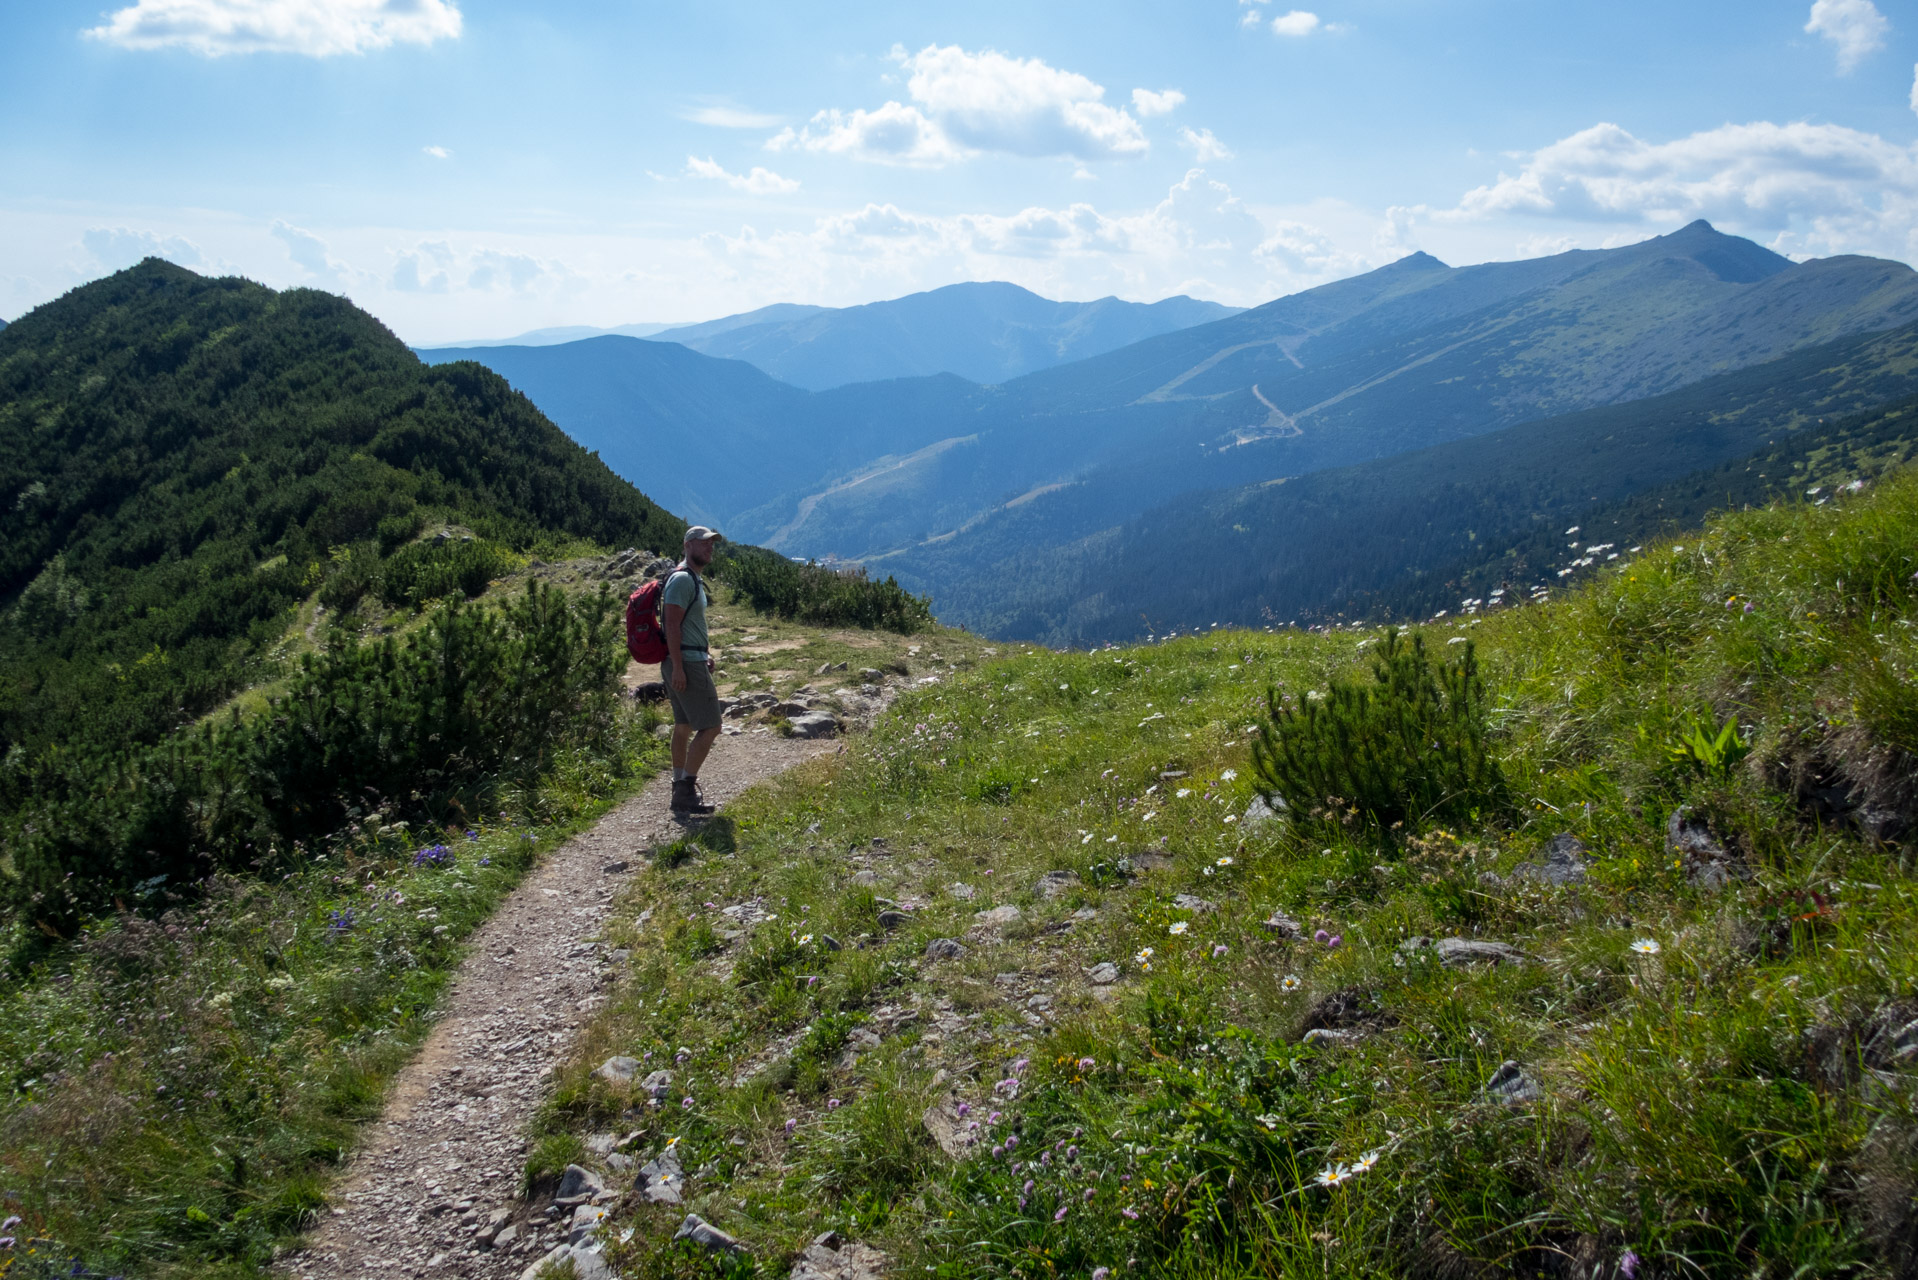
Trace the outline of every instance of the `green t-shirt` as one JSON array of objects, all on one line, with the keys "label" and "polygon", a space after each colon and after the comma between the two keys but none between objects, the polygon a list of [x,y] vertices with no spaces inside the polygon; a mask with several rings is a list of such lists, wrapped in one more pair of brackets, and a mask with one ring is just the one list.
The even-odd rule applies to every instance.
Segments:
[{"label": "green t-shirt", "polygon": [[663,589],[661,597],[661,625],[665,624],[665,606],[676,605],[685,609],[680,635],[682,651],[706,656],[708,637],[706,614],[706,594],[696,575],[683,568],[674,569]]}]

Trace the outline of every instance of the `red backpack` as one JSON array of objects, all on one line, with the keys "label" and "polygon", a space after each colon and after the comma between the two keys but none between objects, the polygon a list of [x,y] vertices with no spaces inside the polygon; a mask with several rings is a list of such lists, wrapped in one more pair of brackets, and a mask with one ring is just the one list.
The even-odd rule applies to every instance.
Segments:
[{"label": "red backpack", "polygon": [[662,664],[670,655],[659,617],[660,599],[666,584],[675,574],[685,570],[676,568],[663,577],[650,580],[630,595],[625,615],[626,639],[629,653],[635,661],[645,664]]}]

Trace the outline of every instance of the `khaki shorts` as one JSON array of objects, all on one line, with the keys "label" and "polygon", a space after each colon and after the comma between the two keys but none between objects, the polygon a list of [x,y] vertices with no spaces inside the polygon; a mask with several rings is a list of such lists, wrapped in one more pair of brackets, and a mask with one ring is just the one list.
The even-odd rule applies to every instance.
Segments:
[{"label": "khaki shorts", "polygon": [[686,688],[682,691],[673,689],[673,663],[669,660],[661,665],[661,674],[674,714],[674,724],[688,725],[700,731],[720,728],[722,722],[719,698],[705,658],[689,658],[685,660]]}]

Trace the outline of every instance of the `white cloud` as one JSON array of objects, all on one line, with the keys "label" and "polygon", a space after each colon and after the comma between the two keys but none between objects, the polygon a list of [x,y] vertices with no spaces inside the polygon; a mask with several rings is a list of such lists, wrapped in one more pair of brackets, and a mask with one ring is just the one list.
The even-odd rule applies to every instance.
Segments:
[{"label": "white cloud", "polygon": [[797,180],[789,179],[762,167],[755,166],[747,175],[731,174],[710,157],[703,160],[688,155],[686,172],[692,176],[722,181],[733,188],[754,195],[783,194],[798,190],[800,184]]},{"label": "white cloud", "polygon": [[1137,120],[1123,109],[1104,104],[1104,88],[1081,75],[1051,67],[1040,59],[1018,59],[990,50],[972,53],[958,47],[929,46],[914,55],[898,50],[893,55],[906,73],[910,105],[891,100],[876,109],[822,110],[801,130],[785,129],[768,141],[770,150],[797,148],[892,163],[937,166],[983,152],[1096,160],[1144,155],[1149,146]]},{"label": "white cloud", "polygon": [[454,257],[451,247],[444,242],[422,242],[415,250],[400,254],[390,277],[390,287],[401,292],[416,293],[447,293],[450,286],[450,272]]},{"label": "white cloud", "polygon": [[429,145],[422,148],[423,153],[434,158],[445,160],[451,158],[452,152],[443,146],[435,145]]},{"label": "white cloud", "polygon": [[1815,0],[1804,28],[1806,32],[1822,36],[1836,47],[1839,70],[1843,73],[1851,71],[1867,55],[1883,47],[1890,24],[1870,0]]},{"label": "white cloud", "polygon": [[1288,37],[1306,37],[1321,27],[1321,21],[1317,14],[1301,10],[1292,10],[1274,18],[1271,23],[1271,30],[1278,35]]},{"label": "white cloud", "polygon": [[1909,101],[1911,107],[1914,112],[1918,114],[1918,64],[1914,64],[1914,81]]},{"label": "white cloud", "polygon": [[81,236],[82,246],[104,267],[115,270],[130,266],[148,257],[159,257],[180,266],[193,267],[201,264],[202,256],[197,247],[185,239],[175,236],[163,237],[149,231],[136,231],[121,227],[107,228],[89,228]]},{"label": "white cloud", "polygon": [[467,288],[481,290],[507,289],[514,292],[525,293],[550,270],[547,264],[529,255],[492,250],[481,250],[471,255],[469,272],[466,283]]},{"label": "white cloud", "polygon": [[326,242],[312,233],[276,219],[271,226],[271,233],[284,244],[289,257],[309,275],[328,281],[337,280],[343,273],[343,267],[329,258]]},{"label": "white cloud", "polygon": [[1152,117],[1170,113],[1186,100],[1186,95],[1174,88],[1156,92],[1136,87],[1131,94],[1132,105],[1141,117]]},{"label": "white cloud", "polygon": [[1876,251],[1901,255],[1918,244],[1918,146],[1902,146],[1873,134],[1834,125],[1756,123],[1721,126],[1666,143],[1645,142],[1616,125],[1600,123],[1528,155],[1522,171],[1466,193],[1457,209],[1436,216],[1452,219],[1480,219],[1519,214],[1599,222],[1668,224],[1702,217],[1763,237],[1782,252]]},{"label": "white cloud", "polygon": [[183,48],[203,56],[269,52],[321,57],[363,53],[401,43],[427,44],[460,36],[463,16],[451,0],[138,0],[110,14],[102,25],[85,30],[85,36],[132,49]]},{"label": "white cloud", "polygon": [[781,123],[780,116],[721,105],[713,105],[693,109],[682,117],[690,122],[721,128],[746,129],[760,129],[773,127]]},{"label": "white cloud", "polygon": [[1219,141],[1209,128],[1194,130],[1189,127],[1182,127],[1180,131],[1181,145],[1194,152],[1196,160],[1202,164],[1217,160],[1226,160],[1234,158],[1234,154],[1226,145]]}]

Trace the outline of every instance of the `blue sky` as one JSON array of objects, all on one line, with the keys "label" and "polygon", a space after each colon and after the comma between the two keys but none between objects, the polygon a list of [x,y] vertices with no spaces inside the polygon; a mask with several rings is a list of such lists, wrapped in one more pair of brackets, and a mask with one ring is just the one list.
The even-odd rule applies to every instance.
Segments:
[{"label": "blue sky", "polygon": [[200,270],[344,292],[416,343],[514,333],[546,325],[698,320],[783,300],[848,305],[969,279],[1009,279],[1052,297],[1154,299],[1181,292],[1247,305],[1424,250],[1456,264],[1631,242],[1701,217],[1799,258],[1851,252],[1918,260],[1918,12],[1865,0],[1615,0],[1603,5],[1524,0],[1192,0],[1185,3],[673,4],[650,0],[124,0],[119,4],[44,2],[0,13],[0,318],[154,252]]}]

